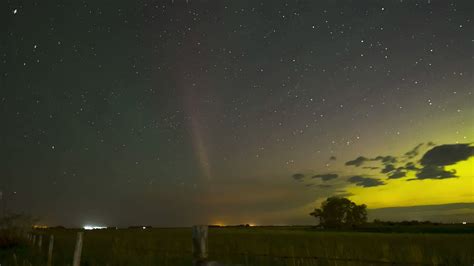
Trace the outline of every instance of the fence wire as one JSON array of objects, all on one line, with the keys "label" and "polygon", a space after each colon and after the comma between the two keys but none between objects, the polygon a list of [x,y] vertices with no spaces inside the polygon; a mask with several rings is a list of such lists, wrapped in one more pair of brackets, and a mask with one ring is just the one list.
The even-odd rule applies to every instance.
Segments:
[{"label": "fence wire", "polygon": [[283,260],[301,260],[324,261],[337,261],[344,262],[365,263],[378,264],[401,265],[433,265],[431,264],[424,263],[418,262],[397,262],[385,260],[364,259],[356,258],[339,258],[335,257],[313,256],[301,256],[279,255],[267,254],[245,253],[230,253],[210,252],[210,255],[215,256],[239,256],[246,257],[263,258]]},{"label": "fence wire", "polygon": [[[330,263],[332,262],[336,263],[338,262],[367,264],[374,265],[374,264],[381,265],[432,265],[432,264],[420,262],[394,261],[386,259],[374,259],[352,258],[331,257],[307,255],[308,256],[281,255],[277,255],[265,253],[241,252],[222,252],[210,250],[208,253],[210,260],[217,260],[221,259],[224,261],[229,261],[232,263],[236,263],[234,260],[244,260],[247,263],[241,264],[243,261],[237,262],[240,265],[255,265],[247,262],[263,259],[271,261],[285,261],[287,262],[291,260],[296,261],[308,261],[310,264],[322,262]],[[137,255],[145,253],[153,253],[158,256],[181,258],[192,258],[193,254],[193,249],[171,249],[155,247],[118,245],[111,247],[111,250],[120,252],[133,253],[138,253]],[[34,255],[38,255],[38,250],[32,251]]]}]

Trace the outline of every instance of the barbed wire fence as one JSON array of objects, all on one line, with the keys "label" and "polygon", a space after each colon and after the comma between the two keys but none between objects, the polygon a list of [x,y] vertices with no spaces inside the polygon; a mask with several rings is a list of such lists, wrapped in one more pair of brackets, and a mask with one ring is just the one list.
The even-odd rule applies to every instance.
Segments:
[{"label": "barbed wire fence", "polygon": [[[148,247],[134,247],[133,251],[137,253],[151,252],[169,257],[183,257],[190,258],[193,266],[202,266],[239,265],[243,266],[256,265],[260,261],[265,261],[273,265],[290,265],[294,266],[305,265],[335,264],[339,263],[367,265],[432,265],[427,263],[417,262],[398,261],[355,258],[347,258],[323,256],[316,256],[308,255],[304,256],[296,255],[279,255],[263,253],[245,252],[231,252],[233,251],[222,252],[209,250],[208,243],[208,232],[209,230],[207,225],[199,225],[192,228],[192,249],[172,249]],[[47,266],[53,266],[54,234],[49,236],[48,247],[45,255],[42,241],[48,237],[46,234],[27,233],[25,237],[32,248],[33,255],[42,257],[41,261],[46,261]],[[71,254],[71,266],[80,266],[81,262],[84,232],[77,232],[74,250]],[[14,266],[25,265],[35,265],[24,259],[22,264],[18,263],[19,259],[16,254],[13,254]],[[114,249],[120,252],[130,251],[130,247],[114,247]],[[227,258],[222,261],[231,261],[225,263],[219,261],[219,258]],[[239,260],[237,261],[232,261],[233,259]]]}]

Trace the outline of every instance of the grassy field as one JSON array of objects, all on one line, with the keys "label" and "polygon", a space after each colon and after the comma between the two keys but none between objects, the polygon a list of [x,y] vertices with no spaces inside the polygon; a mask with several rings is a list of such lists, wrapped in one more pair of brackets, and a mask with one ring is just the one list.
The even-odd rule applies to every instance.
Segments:
[{"label": "grassy field", "polygon": [[[474,234],[387,233],[347,232],[322,232],[306,228],[248,227],[246,228],[210,228],[209,237],[209,253],[210,259],[229,264],[240,265],[373,265],[379,264],[422,265],[472,265],[474,261]],[[191,229],[181,228],[179,229],[147,229],[97,230],[85,232],[81,265],[191,265]],[[42,230],[36,232],[45,235],[41,252],[26,245],[0,251],[0,265],[14,265],[13,252],[17,258],[19,266],[27,257],[33,265],[45,265],[45,255],[47,251],[47,236],[53,234],[55,238],[53,257],[53,265],[71,265],[76,235],[76,230]]]}]

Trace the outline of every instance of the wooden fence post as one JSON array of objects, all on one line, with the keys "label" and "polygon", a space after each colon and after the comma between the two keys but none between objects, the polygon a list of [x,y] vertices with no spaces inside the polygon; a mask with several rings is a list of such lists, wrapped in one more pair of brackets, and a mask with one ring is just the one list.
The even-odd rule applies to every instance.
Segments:
[{"label": "wooden fence post", "polygon": [[83,232],[78,232],[77,235],[77,239],[74,253],[73,262],[72,266],[80,266],[81,254],[82,250],[83,238]]},{"label": "wooden fence post", "polygon": [[16,254],[17,253],[13,253],[13,257],[14,263],[15,266],[18,266],[18,260]]},{"label": "wooden fence post", "polygon": [[54,235],[51,235],[49,240],[48,253],[47,262],[47,266],[52,266],[52,257],[54,242]]},{"label": "wooden fence post", "polygon": [[34,247],[36,243],[36,236],[37,235],[33,234],[32,239],[32,246]]},{"label": "wooden fence post", "polygon": [[38,238],[38,248],[41,253],[42,247],[42,235],[39,235]]},{"label": "wooden fence post", "polygon": [[193,255],[193,265],[198,266],[202,265],[206,265],[206,263],[208,255],[208,226],[206,225],[199,225],[197,226],[193,226],[192,231],[192,241],[193,247],[192,245]]}]

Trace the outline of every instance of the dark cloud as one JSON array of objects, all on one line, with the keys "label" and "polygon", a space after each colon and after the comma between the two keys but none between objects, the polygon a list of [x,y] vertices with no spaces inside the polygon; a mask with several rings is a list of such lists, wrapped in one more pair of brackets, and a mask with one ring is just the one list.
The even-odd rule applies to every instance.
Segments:
[{"label": "dark cloud", "polygon": [[432,166],[426,166],[421,169],[416,175],[417,179],[439,179],[454,178],[458,176],[456,176],[456,172],[454,169],[450,171],[446,170],[443,166],[436,166],[430,165]]},{"label": "dark cloud", "polygon": [[395,170],[396,169],[394,165],[392,164],[387,164],[381,171],[381,173],[389,173]]},{"label": "dark cloud", "polygon": [[411,162],[407,162],[409,163],[406,163],[404,169],[407,170],[416,171],[421,170],[417,167],[416,167],[415,163]]},{"label": "dark cloud", "polygon": [[400,168],[396,170],[388,175],[389,180],[390,179],[394,179],[401,178],[406,176],[406,172],[404,171]]},{"label": "dark cloud", "polygon": [[320,178],[324,181],[326,181],[337,178],[339,176],[336,174],[320,174],[312,176],[312,178]]},{"label": "dark cloud", "polygon": [[380,186],[385,184],[384,182],[378,179],[374,178],[359,176],[353,176],[348,179],[348,182],[356,184],[358,186],[367,187],[371,187]]},{"label": "dark cloud", "polygon": [[334,156],[332,156],[328,159],[331,160],[335,160],[338,159]]},{"label": "dark cloud", "polygon": [[346,162],[345,165],[350,166],[352,165],[353,166],[359,167],[360,166],[367,161],[369,161],[371,160],[367,158],[362,156],[359,156],[359,157],[351,161]]},{"label": "dark cloud", "polygon": [[363,169],[367,169],[374,170],[381,168],[380,167],[366,166],[364,167],[363,168]]},{"label": "dark cloud", "polygon": [[376,161],[380,161],[384,164],[393,164],[397,162],[397,158],[393,156],[378,156],[375,158],[370,160]]},{"label": "dark cloud", "polygon": [[424,154],[420,161],[423,166],[443,166],[455,164],[460,161],[467,160],[469,157],[474,156],[474,146],[470,146],[470,144],[447,144],[445,145],[441,145],[433,148]]},{"label": "dark cloud", "polygon": [[333,185],[321,184],[317,186],[320,188],[331,188],[332,186]]},{"label": "dark cloud", "polygon": [[424,143],[421,143],[419,144],[411,150],[405,153],[405,156],[409,159],[411,159],[419,155],[419,151],[421,147],[422,147]]},{"label": "dark cloud", "polygon": [[367,158],[363,156],[360,156],[355,159],[347,162],[346,161],[345,165],[350,166],[354,166],[358,167],[365,163],[369,161],[381,161],[384,165],[388,164],[392,164],[397,163],[397,158],[393,156],[378,156],[374,158]]},{"label": "dark cloud", "polygon": [[295,173],[297,174],[293,174],[292,177],[294,179],[298,181],[302,181],[302,180],[305,176],[304,174],[300,173]]},{"label": "dark cloud", "polygon": [[449,203],[451,204],[431,205],[423,205],[403,207],[392,207],[376,209],[368,209],[369,220],[375,219],[379,219],[387,221],[417,220],[422,221],[442,222],[447,223],[460,222],[470,220],[474,217],[474,203]]},{"label": "dark cloud", "polygon": [[[474,146],[468,143],[460,144],[446,144],[437,146],[432,142],[420,143],[400,157],[390,156],[392,155],[382,156],[378,156],[371,158],[360,156],[353,160],[345,162],[345,165],[358,167],[368,162],[372,162],[376,161],[382,164],[382,167],[372,166],[373,165],[364,166],[361,168],[372,170],[381,169],[380,173],[385,174],[388,179],[396,179],[406,177],[408,171],[415,171],[416,178],[408,180],[435,179],[442,179],[458,177],[455,170],[446,170],[444,166],[456,164],[461,161],[467,160],[474,155]],[[353,176],[347,180],[355,185],[366,187],[377,186],[386,184],[378,179],[360,176]],[[424,153],[419,161],[420,165],[412,159],[421,154],[421,150],[425,147],[433,147]],[[312,178],[320,177],[324,179],[323,175],[317,175]],[[399,164],[406,163],[403,165]]]},{"label": "dark cloud", "polygon": [[[466,143],[464,144],[448,144],[436,146],[425,153],[422,157],[420,161],[422,168],[416,168],[413,163],[407,163],[405,167],[406,169],[411,170],[415,169],[417,171],[416,175],[417,179],[411,179],[409,180],[436,179],[442,179],[458,177],[455,170],[446,170],[444,166],[456,164],[458,162],[466,160],[473,156],[474,156],[474,147]],[[432,142],[427,145],[433,146]]]}]

